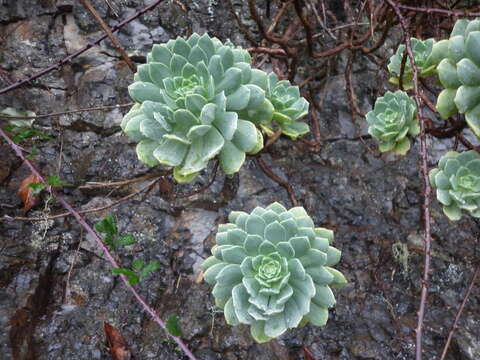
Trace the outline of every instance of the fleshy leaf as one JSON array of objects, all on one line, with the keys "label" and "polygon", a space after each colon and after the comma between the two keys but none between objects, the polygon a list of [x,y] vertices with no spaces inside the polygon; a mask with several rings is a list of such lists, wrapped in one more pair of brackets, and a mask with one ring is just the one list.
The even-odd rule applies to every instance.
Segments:
[{"label": "fleshy leaf", "polygon": [[277,221],[274,222],[269,224],[265,227],[265,238],[274,244],[278,244],[279,242],[283,242],[287,240],[287,233],[284,227]]},{"label": "fleshy leaf", "polygon": [[150,166],[155,166],[159,164],[158,160],[153,156],[153,153],[155,149],[159,146],[159,142],[154,140],[146,139],[144,139],[137,144],[136,148],[136,152],[139,159],[146,164]]},{"label": "fleshy leaf", "polygon": [[175,166],[181,164],[188,149],[188,146],[182,142],[177,140],[166,139],[161,142],[159,146],[154,150],[153,155],[160,163],[171,166]]},{"label": "fleshy leaf", "polygon": [[319,306],[314,303],[312,303],[310,308],[310,312],[306,315],[306,317],[313,325],[320,326],[325,326],[328,320],[328,309],[324,307]]},{"label": "fleshy leaf", "polygon": [[136,82],[128,87],[129,93],[134,101],[141,103],[148,100],[156,102],[161,102],[163,99],[160,93],[160,89],[155,85],[151,83],[143,82]]},{"label": "fleshy leaf", "polygon": [[271,338],[266,335],[264,331],[265,323],[265,321],[256,321],[252,324],[251,329],[251,334],[257,343],[263,343],[267,342],[271,340]]}]

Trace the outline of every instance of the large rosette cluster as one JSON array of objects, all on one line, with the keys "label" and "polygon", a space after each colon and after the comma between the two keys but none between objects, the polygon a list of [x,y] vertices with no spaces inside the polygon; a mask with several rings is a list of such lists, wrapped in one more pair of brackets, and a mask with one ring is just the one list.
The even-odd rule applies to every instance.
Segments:
[{"label": "large rosette cluster", "polygon": [[[298,88],[290,86],[289,97],[281,91],[268,91],[267,73],[251,68],[251,58],[247,51],[233,46],[230,42],[223,44],[218,39],[194,34],[187,39],[178,38],[161,45],[154,45],[147,57],[147,63],[140,66],[129,89],[130,96],[136,103],[122,121],[121,127],[127,135],[138,142],[137,153],[140,160],[151,166],[162,164],[174,167],[174,177],[180,182],[190,181],[207,166],[207,162],[218,155],[222,169],[228,174],[237,173],[245,159],[245,154],[253,154],[263,149],[263,136],[254,124],[261,124],[270,127],[275,113],[287,113],[288,119],[279,120],[279,126],[290,136],[306,132],[303,126],[294,125],[291,131],[285,123],[294,121],[305,115],[305,105],[300,106],[299,98]],[[277,110],[277,102],[271,103],[278,98],[282,99]]]},{"label": "large rosette cluster", "polygon": [[347,282],[342,274],[331,267],[339,262],[341,254],[339,250],[331,246],[333,239],[333,231],[322,228],[315,228],[312,220],[302,207],[295,207],[287,211],[280,203],[274,203],[265,208],[257,207],[250,214],[243,212],[232,212],[229,216],[230,223],[220,225],[216,238],[217,245],[212,248],[212,256],[206,259],[203,265],[205,271],[204,278],[209,284],[214,285],[213,292],[216,305],[223,309],[226,322],[231,325],[236,325],[241,323],[250,325],[253,338],[258,342],[265,342],[282,334],[287,330],[309,322],[318,326],[324,326],[328,319],[328,308],[334,306],[335,299],[330,286],[342,286]]},{"label": "large rosette cluster", "polygon": [[377,99],[374,106],[374,109],[366,114],[366,119],[369,125],[368,133],[379,143],[379,151],[384,152],[391,150],[400,155],[405,155],[410,148],[410,141],[407,135],[415,136],[419,134],[420,130],[418,120],[416,117],[416,106],[414,102],[405,92],[399,90],[393,93],[388,90],[384,96]]},{"label": "large rosette cluster", "polygon": [[480,217],[480,154],[473,150],[460,153],[452,151],[447,153],[439,160],[438,167],[431,170],[429,175],[431,184],[436,190],[437,199],[443,206],[443,210],[446,216],[452,220],[459,220],[461,217],[461,210],[465,210],[471,215],[475,217]]},{"label": "large rosette cluster", "polygon": [[437,43],[433,46],[429,61],[432,64],[438,63],[437,72],[441,83],[444,89],[438,96],[436,107],[442,118],[447,118],[458,113],[465,114],[465,118],[469,126],[479,138],[480,136],[480,19],[470,20],[463,19],[457,21],[448,40],[443,40]]}]

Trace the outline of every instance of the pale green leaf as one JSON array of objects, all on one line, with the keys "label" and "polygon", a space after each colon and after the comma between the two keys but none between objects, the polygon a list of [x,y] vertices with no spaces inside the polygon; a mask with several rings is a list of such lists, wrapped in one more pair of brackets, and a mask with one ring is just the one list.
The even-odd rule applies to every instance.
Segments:
[{"label": "pale green leaf", "polygon": [[219,155],[220,163],[221,167],[225,174],[233,174],[239,171],[245,160],[245,153],[236,147],[233,143],[229,141],[225,141],[224,145]]}]

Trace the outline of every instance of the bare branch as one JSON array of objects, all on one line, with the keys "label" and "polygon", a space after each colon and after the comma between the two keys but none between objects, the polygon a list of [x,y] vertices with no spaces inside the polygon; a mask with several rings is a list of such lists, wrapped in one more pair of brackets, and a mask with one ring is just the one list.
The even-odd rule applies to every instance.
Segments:
[{"label": "bare branch", "polygon": [[8,118],[15,119],[34,119],[45,118],[63,115],[81,112],[92,111],[97,111],[108,110],[118,108],[129,107],[135,104],[131,102],[131,103],[120,104],[103,106],[94,107],[78,109],[52,113],[39,115],[29,116],[15,116],[0,114],[0,118],[10,119]]},{"label": "bare branch", "polygon": [[135,63],[131,60],[123,47],[119,42],[112,32],[108,25],[107,25],[99,14],[91,4],[90,0],[79,0],[82,4],[91,14],[103,29],[123,59],[132,71],[132,72],[136,72],[136,67]]},{"label": "bare branch", "polygon": [[[48,73],[55,70],[59,70],[62,66],[71,61],[76,57],[77,57],[99,43],[109,36],[106,34],[99,38],[87,44],[85,47],[66,57],[59,62],[46,68],[47,69],[42,70],[28,78],[17,82],[0,90],[0,94],[3,94],[13,90],[23,85],[39,78]],[[165,0],[156,0],[150,5],[141,10],[137,13],[131,17],[125,20],[112,28],[111,31],[113,33],[117,31],[124,26],[128,24],[140,16],[156,7]]]},{"label": "bare branch", "polygon": [[440,360],[444,360],[447,354],[450,343],[453,337],[454,332],[458,325],[459,320],[473,288],[476,280],[480,273],[480,266],[477,267],[471,280],[468,288],[464,298],[459,308],[457,313],[453,324],[449,333],[448,338],[442,352]]},{"label": "bare branch", "polygon": [[[69,213],[73,215],[86,232],[90,234],[95,240],[99,248],[103,251],[106,258],[111,264],[113,268],[119,268],[119,265],[99,235],[86,221],[79,212],[72,207],[55,189],[47,185],[47,190],[51,192],[65,208]],[[148,313],[153,319],[166,333],[170,337],[174,340],[188,358],[192,360],[197,360],[196,358],[181,339],[181,338],[171,335],[168,331],[165,324],[152,307],[149,306],[133,286],[129,282],[125,275],[119,275],[127,288],[141,305],[144,311]],[[4,131],[0,127],[0,135],[9,145],[16,154],[40,180],[42,182],[46,182],[46,180],[40,173],[30,160],[25,157],[20,147],[19,147],[8,137]]]},{"label": "bare branch", "polygon": [[260,156],[256,158],[257,162],[264,173],[274,181],[280,185],[285,188],[289,196],[293,206],[298,206],[299,203],[296,197],[292,187],[290,184],[282,180],[280,177],[273,173],[273,171],[269,168],[268,167],[261,157]]},{"label": "bare branch", "polygon": [[423,322],[425,314],[426,302],[428,291],[428,285],[430,268],[431,254],[431,239],[430,216],[430,208],[429,210],[431,189],[428,174],[428,163],[427,140],[426,132],[427,126],[426,121],[422,113],[422,101],[418,85],[418,69],[416,65],[411,45],[410,36],[406,22],[396,2],[392,0],[385,0],[395,12],[403,31],[405,38],[406,51],[411,64],[413,75],[413,87],[414,97],[417,108],[417,115],[420,121],[420,135],[421,175],[424,186],[423,219],[424,221],[424,243],[425,257],[423,278],[421,282],[421,293],[416,332],[416,360],[422,360],[422,338]]}]

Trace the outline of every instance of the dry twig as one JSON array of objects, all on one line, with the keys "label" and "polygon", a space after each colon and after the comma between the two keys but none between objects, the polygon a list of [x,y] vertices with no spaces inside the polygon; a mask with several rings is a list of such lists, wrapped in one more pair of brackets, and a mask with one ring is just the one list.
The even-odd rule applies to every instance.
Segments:
[{"label": "dry twig", "polygon": [[[65,208],[69,213],[73,215],[86,232],[94,238],[99,248],[103,251],[106,258],[111,264],[113,268],[120,268],[120,267],[108,248],[103,242],[99,235],[86,221],[77,210],[76,210],[66,201],[62,195],[57,192],[54,188],[47,186],[47,190],[52,192],[52,193]],[[192,360],[196,360],[196,358],[184,343],[181,338],[171,335],[167,329],[165,324],[152,307],[149,306],[133,286],[129,282],[126,276],[122,274],[120,276],[125,285],[142,307],[165,332],[168,336],[174,340],[188,358]],[[33,163],[24,156],[22,150],[9,138],[4,131],[0,127],[0,135],[9,145],[16,154],[42,182],[46,182],[46,180],[40,173],[33,164]]]},{"label": "dry twig", "polygon": [[423,323],[425,312],[430,268],[431,246],[430,212],[429,208],[431,188],[428,175],[428,158],[427,147],[426,122],[422,113],[422,102],[418,85],[418,73],[412,49],[408,28],[404,18],[396,2],[392,0],[385,0],[395,12],[404,33],[406,49],[411,64],[413,75],[413,88],[414,96],[417,108],[417,113],[420,120],[420,136],[421,172],[424,188],[423,216],[425,233],[424,238],[425,260],[423,278],[421,284],[421,293],[416,332],[416,360],[422,360],[422,337]]},{"label": "dry twig", "polygon": [[462,302],[458,310],[451,328],[445,345],[442,352],[440,360],[444,360],[447,354],[450,343],[453,337],[454,331],[458,328],[458,324],[459,320],[467,302],[474,285],[477,278],[480,274],[480,266],[477,267],[471,280],[469,286]]},{"label": "dry twig", "polygon": [[[55,70],[59,70],[61,67],[99,43],[109,36],[105,34],[99,38],[89,43],[83,48],[66,57],[57,63],[52,65],[45,69],[40,71],[28,78],[17,82],[0,90],[0,95],[6,93],[41,77],[50,72]],[[140,11],[131,17],[127,19],[115,26],[111,29],[112,33],[117,31],[124,26],[128,24],[140,16],[156,7],[165,0],[156,0],[151,4]]]},{"label": "dry twig", "polygon": [[307,42],[307,47],[309,55],[312,56],[313,54],[313,48],[312,29],[311,24],[310,24],[305,16],[304,17],[302,6],[299,0],[294,0],[294,7],[297,14],[304,28],[306,36]]},{"label": "dry twig", "polygon": [[285,188],[288,194],[293,206],[298,206],[299,203],[296,197],[292,187],[290,184],[284,181],[279,177],[270,169],[268,167],[261,157],[262,156],[258,156],[256,159],[259,165],[263,172],[275,182]]},{"label": "dry twig", "polygon": [[134,72],[136,71],[136,67],[135,63],[131,60],[123,47],[114,35],[112,31],[92,5],[90,0],[79,0],[82,4],[90,13],[103,29],[119,53],[130,69]]},{"label": "dry twig", "polygon": [[423,12],[429,14],[435,13],[438,14],[445,16],[460,17],[479,17],[480,13],[476,12],[472,12],[456,10],[448,10],[436,8],[428,8],[416,7],[399,4],[396,6],[400,9],[408,10],[416,12]]},{"label": "dry twig", "polygon": [[[113,202],[109,204],[91,209],[81,210],[78,211],[79,214],[87,214],[102,211],[113,207],[134,197],[146,191],[150,190],[159,180],[159,178],[156,179],[140,189]],[[64,212],[64,213],[42,217],[16,217],[4,216],[4,218],[0,220],[15,221],[42,221],[55,219],[65,217],[73,214],[69,212]]]},{"label": "dry twig", "polygon": [[63,115],[82,112],[91,111],[100,111],[113,109],[117,108],[130,107],[135,103],[131,102],[131,103],[120,104],[103,106],[94,107],[78,109],[52,113],[39,115],[29,116],[15,116],[0,114],[0,118],[10,119],[8,118],[17,119],[34,119],[45,118]]},{"label": "dry twig", "polygon": [[164,171],[162,172],[157,172],[150,174],[145,175],[130,179],[112,182],[88,182],[84,185],[77,187],[80,189],[90,189],[106,187],[115,187],[127,185],[129,184],[147,180],[154,178],[158,178],[158,177],[167,175],[172,171]]}]

